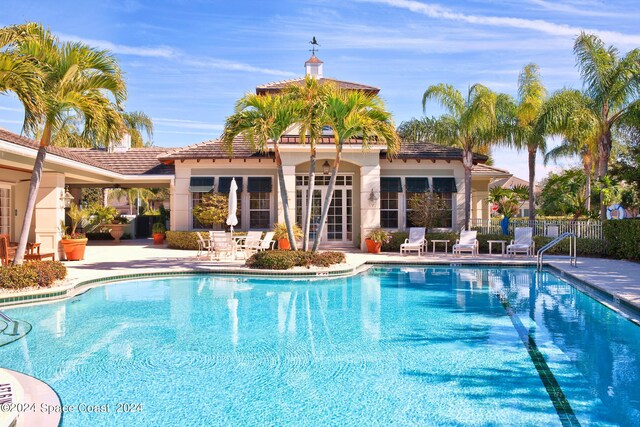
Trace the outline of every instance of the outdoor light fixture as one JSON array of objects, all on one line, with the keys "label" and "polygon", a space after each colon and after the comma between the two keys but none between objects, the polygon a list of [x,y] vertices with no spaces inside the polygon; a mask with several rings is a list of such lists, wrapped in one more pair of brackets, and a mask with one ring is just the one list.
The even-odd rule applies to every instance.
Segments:
[{"label": "outdoor light fixture", "polygon": [[330,165],[328,161],[326,159],[322,166],[323,172],[323,174],[328,175],[330,171]]},{"label": "outdoor light fixture", "polygon": [[379,197],[378,196],[374,190],[372,187],[368,199],[371,207],[374,207]]},{"label": "outdoor light fixture", "polygon": [[69,187],[65,185],[65,190],[60,199],[63,203],[65,209],[70,208],[71,204],[74,199],[73,195],[69,192]]}]

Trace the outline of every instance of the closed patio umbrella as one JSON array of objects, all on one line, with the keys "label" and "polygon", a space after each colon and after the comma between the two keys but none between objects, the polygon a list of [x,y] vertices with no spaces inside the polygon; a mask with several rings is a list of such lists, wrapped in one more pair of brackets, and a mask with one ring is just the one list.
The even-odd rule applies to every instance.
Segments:
[{"label": "closed patio umbrella", "polygon": [[237,191],[238,187],[234,177],[231,182],[230,187],[228,201],[228,216],[226,222],[226,224],[230,226],[231,233],[233,233],[233,226],[238,225],[238,220],[236,215],[237,207]]}]

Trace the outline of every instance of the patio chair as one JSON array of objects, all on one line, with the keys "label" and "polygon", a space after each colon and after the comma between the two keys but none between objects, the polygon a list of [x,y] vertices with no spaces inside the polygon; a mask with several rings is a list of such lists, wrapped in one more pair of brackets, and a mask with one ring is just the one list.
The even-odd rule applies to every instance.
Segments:
[{"label": "patio chair", "polygon": [[264,236],[260,241],[258,250],[260,251],[273,249],[274,243],[275,245],[275,241],[273,238],[275,234],[275,233],[271,231],[272,232],[266,232]]},{"label": "patio chair", "polygon": [[409,237],[405,241],[400,247],[400,253],[405,254],[406,252],[417,251],[419,256],[420,256],[425,249],[427,243],[425,239],[425,235],[426,229],[423,227],[412,227],[409,231]]},{"label": "patio chair", "polygon": [[237,245],[237,251],[244,253],[245,259],[252,254],[258,251],[259,249],[262,233],[261,231],[248,231],[246,235],[241,243]]},{"label": "patio chair", "polygon": [[0,235],[0,261],[2,266],[9,266],[13,259],[16,252],[10,253],[9,248],[9,239],[4,235]]},{"label": "patio chair", "polygon": [[455,257],[456,253],[459,257],[462,252],[468,252],[472,255],[478,255],[478,249],[477,230],[461,230],[459,238],[453,246],[452,248],[452,252]]},{"label": "patio chair", "polygon": [[234,255],[235,247],[231,234],[232,233],[218,232],[210,232],[212,236],[212,240],[213,250],[215,253],[216,259],[220,260],[223,254],[228,254],[229,258]]},{"label": "patio chair", "polygon": [[206,240],[202,235],[201,232],[196,232],[196,233],[198,240],[198,247],[197,258],[201,255],[203,251],[206,251],[208,256],[210,257],[213,248],[212,244],[211,239],[207,238]]},{"label": "patio chair", "polygon": [[535,252],[535,243],[533,240],[533,229],[530,227],[517,227],[514,231],[514,240],[507,246],[506,251],[508,255],[515,256],[516,253],[524,253],[528,256],[532,256]]}]

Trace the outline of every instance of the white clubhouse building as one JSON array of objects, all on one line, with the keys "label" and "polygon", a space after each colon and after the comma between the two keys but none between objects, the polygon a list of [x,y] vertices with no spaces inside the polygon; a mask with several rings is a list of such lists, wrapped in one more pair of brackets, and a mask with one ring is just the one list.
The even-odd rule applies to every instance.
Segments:
[{"label": "white clubhouse building", "polygon": [[[278,192],[276,167],[272,151],[261,153],[253,151],[239,138],[234,143],[233,156],[223,150],[219,140],[214,139],[186,147],[170,149],[160,147],[132,149],[125,144],[113,150],[50,148],[47,156],[29,240],[40,242],[44,251],[59,250],[60,222],[64,217],[64,195],[67,188],[78,202],[82,187],[170,187],[170,229],[180,231],[201,229],[193,217],[192,210],[207,192],[228,193],[231,179],[235,177],[239,188],[238,230],[268,230],[275,223],[283,220],[282,204]],[[464,222],[464,174],[461,150],[423,142],[404,142],[398,155],[391,159],[387,158],[384,146],[371,146],[365,151],[359,143],[346,144],[322,241],[324,246],[358,247],[370,229],[381,227],[391,230],[405,229],[410,225],[406,216],[407,201],[414,192],[434,191],[449,202],[450,210],[445,227],[460,231]],[[17,240],[22,223],[31,173],[38,143],[0,128],[0,232],[9,234],[12,240]],[[309,145],[299,143],[299,136],[293,131],[282,139],[281,151],[291,216],[299,223],[305,207],[309,162]],[[509,172],[484,165],[486,156],[474,155],[475,165],[472,176],[472,219],[488,219],[490,214],[487,199],[489,185],[492,180],[511,177]],[[316,178],[311,218],[317,219],[329,179],[328,171],[335,155],[333,135],[327,133],[318,146]],[[371,86],[325,78],[322,71],[323,64],[314,54],[305,64],[307,74],[322,80],[332,81],[343,88],[378,93],[379,89]],[[255,88],[258,94],[279,92],[287,85],[303,82],[302,78],[266,84]]]}]

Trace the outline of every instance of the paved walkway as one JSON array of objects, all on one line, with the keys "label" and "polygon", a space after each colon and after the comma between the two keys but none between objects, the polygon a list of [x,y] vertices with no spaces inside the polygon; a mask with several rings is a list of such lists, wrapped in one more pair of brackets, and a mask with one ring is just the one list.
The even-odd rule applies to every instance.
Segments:
[{"label": "paved walkway", "polygon": [[[116,276],[167,271],[171,272],[180,271],[219,269],[249,269],[244,266],[244,260],[226,261],[212,261],[204,257],[196,257],[197,252],[193,250],[179,250],[169,249],[164,246],[154,246],[151,239],[143,240],[124,241],[118,244],[111,242],[92,242],[87,247],[84,261],[66,262],[69,273],[68,278],[69,284],[74,284],[88,280]],[[579,258],[577,268],[569,265],[568,260],[550,256],[544,258],[550,265],[640,309],[640,264],[626,261],[591,258]],[[468,256],[454,257],[450,254],[441,253],[421,255],[401,255],[397,253],[370,254],[359,252],[355,249],[346,253],[347,265],[333,267],[340,270],[356,268],[368,262],[429,263],[441,263],[515,264],[535,265],[535,259],[521,256],[514,258],[497,255],[482,255],[475,257]]]}]

